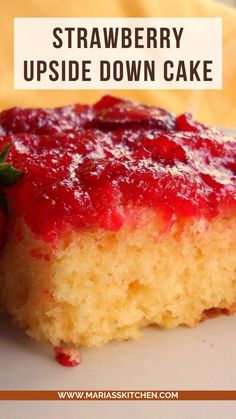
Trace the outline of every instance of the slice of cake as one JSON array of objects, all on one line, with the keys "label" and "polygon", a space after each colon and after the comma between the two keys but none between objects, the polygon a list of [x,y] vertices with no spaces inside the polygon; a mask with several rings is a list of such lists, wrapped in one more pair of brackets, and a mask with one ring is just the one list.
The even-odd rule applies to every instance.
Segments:
[{"label": "slice of cake", "polygon": [[10,110],[1,114],[2,134],[0,145],[12,144],[8,160],[25,174],[11,189],[5,189],[9,211],[7,240],[1,254],[1,298],[5,308],[33,338],[51,341],[54,346],[63,343],[78,345],[101,345],[113,339],[137,338],[141,327],[152,324],[164,327],[173,327],[181,324],[192,326],[214,312],[232,313],[236,303],[236,140],[196,122],[187,114],[176,117],[162,109],[140,105],[106,96],[92,108],[78,106],[67,108],[66,118],[63,110],[58,117],[58,110]]}]

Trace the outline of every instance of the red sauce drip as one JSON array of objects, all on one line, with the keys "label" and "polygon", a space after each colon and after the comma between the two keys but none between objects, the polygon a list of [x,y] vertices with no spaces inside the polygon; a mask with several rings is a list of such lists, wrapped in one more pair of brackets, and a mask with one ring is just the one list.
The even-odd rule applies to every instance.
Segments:
[{"label": "red sauce drip", "polygon": [[66,367],[74,367],[79,365],[81,360],[79,353],[74,349],[68,349],[60,347],[55,347],[54,350],[56,359],[59,364]]},{"label": "red sauce drip", "polygon": [[[25,118],[30,120],[25,129],[34,132],[1,136],[0,145],[11,142],[12,146],[8,160],[25,173],[24,177],[6,192],[9,198],[14,201],[17,216],[23,216],[26,222],[33,232],[49,242],[54,242],[61,232],[97,227],[112,231],[118,231],[128,219],[126,208],[130,205],[151,208],[162,213],[167,222],[172,222],[178,216],[201,217],[214,217],[222,210],[227,211],[236,208],[236,139],[226,137],[216,130],[208,129],[184,115],[177,118],[165,111],[156,108],[138,105],[120,99],[105,97],[92,108],[86,108],[87,115],[82,123],[79,115],[76,123],[70,114],[84,107],[80,105],[54,110],[29,110],[26,118],[24,110],[17,110],[17,117],[7,110],[0,115],[0,121],[4,121],[4,129],[8,127],[10,133],[19,128],[24,130]],[[66,118],[74,121],[74,126],[66,129],[62,118],[58,123],[58,113],[65,115],[63,109],[67,109]],[[52,135],[35,135],[39,127],[50,127]],[[34,116],[45,112],[50,114],[44,125]],[[97,128],[87,128],[92,125]]]}]

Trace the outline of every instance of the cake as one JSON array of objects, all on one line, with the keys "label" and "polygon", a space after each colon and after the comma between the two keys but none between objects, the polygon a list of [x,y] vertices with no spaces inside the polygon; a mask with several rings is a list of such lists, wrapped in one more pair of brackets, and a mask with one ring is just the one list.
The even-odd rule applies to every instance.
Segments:
[{"label": "cake", "polygon": [[48,341],[57,346],[63,343],[78,346],[98,346],[112,340],[138,338],[142,326],[153,325],[167,328],[182,325],[193,326],[214,313],[233,313],[236,307],[236,139],[195,121],[190,114],[176,116],[160,108],[146,106],[107,96],[93,106],[78,105],[55,109],[12,109],[0,113],[0,150],[7,144],[12,144],[7,160],[24,174],[11,188],[4,188],[8,209],[7,236],[1,253],[0,274],[2,307],[35,339]]}]

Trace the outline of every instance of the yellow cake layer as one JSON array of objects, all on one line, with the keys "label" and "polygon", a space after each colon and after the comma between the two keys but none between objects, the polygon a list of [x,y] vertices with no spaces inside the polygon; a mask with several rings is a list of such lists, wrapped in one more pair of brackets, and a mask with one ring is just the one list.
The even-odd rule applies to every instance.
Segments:
[{"label": "yellow cake layer", "polygon": [[18,226],[23,232],[23,239],[17,239],[13,229],[9,236],[1,259],[2,299],[6,309],[20,325],[24,327],[31,336],[39,340],[46,340],[55,345],[61,342],[83,346],[101,345],[114,339],[138,338],[142,326],[154,324],[164,327],[173,327],[181,324],[192,326],[200,321],[205,311],[212,308],[233,309],[236,302],[236,217],[221,217],[210,222],[203,220],[178,220],[169,233],[161,233],[159,218],[145,210],[137,226],[126,226],[116,233],[99,230],[68,235],[62,238],[57,249],[52,249],[42,241],[36,239],[22,221],[18,220]]}]

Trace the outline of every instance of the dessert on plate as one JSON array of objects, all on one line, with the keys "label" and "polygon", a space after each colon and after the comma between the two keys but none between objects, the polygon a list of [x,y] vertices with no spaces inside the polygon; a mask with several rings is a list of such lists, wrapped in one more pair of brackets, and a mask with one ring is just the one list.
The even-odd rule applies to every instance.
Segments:
[{"label": "dessert on plate", "polygon": [[231,313],[236,307],[236,140],[193,120],[189,113],[176,117],[165,110],[111,97],[105,97],[93,106],[78,105],[55,109],[11,109],[0,114],[0,148],[12,144],[6,161],[25,174],[10,188],[4,188],[8,209],[7,237],[1,253],[1,299],[5,309],[35,339],[48,341],[57,346],[62,342],[79,346],[100,345],[114,339],[138,338],[141,327],[152,324],[167,328],[182,325],[193,326],[214,312]]}]

